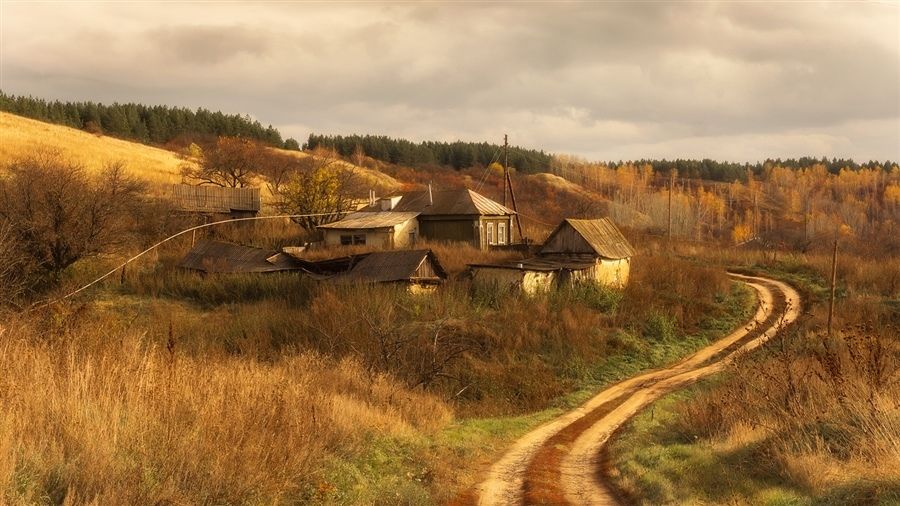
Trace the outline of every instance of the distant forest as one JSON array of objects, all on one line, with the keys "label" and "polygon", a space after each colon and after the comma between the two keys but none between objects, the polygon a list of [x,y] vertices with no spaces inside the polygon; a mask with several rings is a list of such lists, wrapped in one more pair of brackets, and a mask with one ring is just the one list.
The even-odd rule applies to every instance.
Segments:
[{"label": "distant forest", "polygon": [[[462,169],[477,165],[486,166],[495,161],[502,161],[502,146],[497,144],[466,142],[440,142],[426,141],[418,143],[403,139],[397,139],[385,136],[361,135],[325,135],[311,134],[302,148],[307,149],[324,148],[333,149],[342,156],[349,157],[361,150],[364,155],[384,162],[409,166],[438,165]],[[766,169],[776,166],[793,169],[803,169],[818,165],[824,166],[828,172],[836,174],[842,169],[878,169],[890,170],[898,165],[894,162],[888,161],[882,162],[872,161],[860,164],[851,159],[802,157],[798,159],[770,159],[755,164],[743,163],[721,162],[709,159],[643,160],[610,162],[604,164],[610,168],[615,168],[625,165],[643,166],[650,165],[656,173],[667,174],[674,169],[680,177],[729,182],[747,180],[748,172],[761,176]],[[510,146],[509,155],[509,165],[526,173],[551,172],[552,153]]]},{"label": "distant forest", "polygon": [[[486,166],[495,161],[502,162],[502,147],[496,144],[455,141],[451,143],[428,141],[417,143],[408,140],[391,138],[386,136],[360,135],[343,136],[310,134],[304,149],[326,148],[335,150],[339,155],[350,157],[359,149],[367,156],[384,162],[409,166],[436,165],[453,167],[457,170],[479,165]],[[540,172],[548,170],[552,157],[545,152],[509,146],[509,165],[525,172]]]},{"label": "distant forest", "polygon": [[272,126],[265,127],[250,117],[199,108],[195,111],[187,108],[163,106],[153,106],[131,103],[109,105],[92,102],[72,102],[50,101],[29,96],[8,95],[0,90],[0,110],[39,120],[144,143],[163,145],[181,136],[239,136],[255,139],[270,145],[290,149],[299,149],[299,143],[293,139],[283,140],[279,131]]}]

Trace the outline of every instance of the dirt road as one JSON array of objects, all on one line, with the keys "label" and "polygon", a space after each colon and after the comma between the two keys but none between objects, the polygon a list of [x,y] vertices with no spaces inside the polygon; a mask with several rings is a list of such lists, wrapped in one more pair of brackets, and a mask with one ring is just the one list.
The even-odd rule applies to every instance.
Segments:
[{"label": "dirt road", "polygon": [[476,487],[478,505],[545,504],[618,504],[615,496],[600,480],[600,451],[612,432],[653,401],[704,376],[720,371],[739,354],[758,347],[799,316],[800,301],[798,293],[788,285],[774,280],[733,274],[734,278],[745,283],[757,291],[760,304],[751,322],[722,339],[667,368],[645,373],[614,385],[596,395],[582,406],[535,429],[515,442],[503,457],[490,468],[484,481]]}]

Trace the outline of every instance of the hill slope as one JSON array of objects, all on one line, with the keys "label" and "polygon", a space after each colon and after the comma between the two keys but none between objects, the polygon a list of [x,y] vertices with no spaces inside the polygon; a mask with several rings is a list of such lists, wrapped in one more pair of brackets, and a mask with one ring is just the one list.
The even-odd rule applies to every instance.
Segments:
[{"label": "hill slope", "polygon": [[62,155],[80,163],[90,170],[98,170],[107,163],[124,160],[129,171],[138,176],[151,182],[160,184],[175,183],[180,180],[179,167],[183,162],[175,153],[150,146],[109,137],[95,135],[73,128],[38,121],[7,113],[0,112],[0,162],[5,162],[44,148],[58,150]]},{"label": "hill slope", "polygon": [[[110,137],[97,135],[73,128],[39,121],[0,111],[0,164],[44,148],[61,151],[62,155],[82,164],[89,170],[99,170],[109,162],[124,161],[128,170],[133,174],[160,186],[179,182],[181,178],[179,168],[184,162],[176,153],[151,146]],[[376,188],[398,188],[400,183],[388,175],[375,171],[357,167],[363,181]],[[297,157],[306,157],[311,155],[298,151],[276,150]],[[353,167],[350,163],[340,162],[345,166]]]}]

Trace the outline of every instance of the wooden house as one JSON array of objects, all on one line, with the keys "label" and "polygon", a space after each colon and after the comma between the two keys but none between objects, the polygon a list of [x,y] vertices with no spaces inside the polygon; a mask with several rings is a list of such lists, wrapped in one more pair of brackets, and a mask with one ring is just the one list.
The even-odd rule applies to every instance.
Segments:
[{"label": "wooden house", "polygon": [[204,185],[198,186],[182,184],[173,185],[172,201],[175,208],[180,211],[205,215],[210,215],[220,218],[243,218],[256,216],[260,210],[260,188],[234,188]]},{"label": "wooden house", "polygon": [[551,233],[535,257],[522,260],[493,264],[474,264],[469,266],[473,281],[480,284],[519,289],[527,293],[545,291],[555,287],[578,283],[593,283],[620,288],[626,285],[630,269],[631,258],[635,253],[632,247],[614,224],[607,218],[590,220],[566,219]]},{"label": "wooden house", "polygon": [[380,199],[341,220],[318,227],[324,232],[326,244],[371,244],[387,247],[404,247],[415,243],[419,237],[435,241],[464,242],[485,250],[490,246],[509,244],[514,211],[486,197],[468,189],[445,190],[433,190],[429,189]]},{"label": "wooden house", "polygon": [[406,285],[410,291],[417,292],[431,291],[446,280],[447,275],[437,258],[431,250],[423,249],[419,250],[404,250],[382,251],[353,256],[347,269],[328,278],[331,282],[360,284],[371,283],[385,283]]}]

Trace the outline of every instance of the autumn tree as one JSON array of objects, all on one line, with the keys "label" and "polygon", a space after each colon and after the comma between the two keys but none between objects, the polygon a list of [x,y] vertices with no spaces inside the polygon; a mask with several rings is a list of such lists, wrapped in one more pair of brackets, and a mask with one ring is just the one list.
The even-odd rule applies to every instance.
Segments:
[{"label": "autumn tree", "polygon": [[232,188],[249,186],[253,178],[258,174],[265,152],[265,148],[257,142],[246,138],[236,137],[220,137],[214,146],[187,157],[186,163],[182,166],[181,171],[183,181],[201,185],[213,185]]},{"label": "autumn tree", "polygon": [[135,207],[141,205],[144,185],[126,174],[122,163],[108,164],[101,173],[94,177],[89,176],[81,165],[65,159],[55,152],[41,152],[30,157],[13,161],[3,172],[0,182],[0,221],[37,272],[46,275],[52,281],[56,280],[64,269],[80,259],[106,252],[122,244],[127,240]]},{"label": "autumn tree", "polygon": [[355,209],[356,198],[361,190],[356,169],[341,161],[333,152],[318,150],[311,155],[300,158],[272,152],[263,164],[263,174],[269,188],[275,199],[274,205],[281,213],[295,215],[316,215],[296,218],[293,219],[311,233],[315,231],[317,226],[338,219],[345,214]]}]

